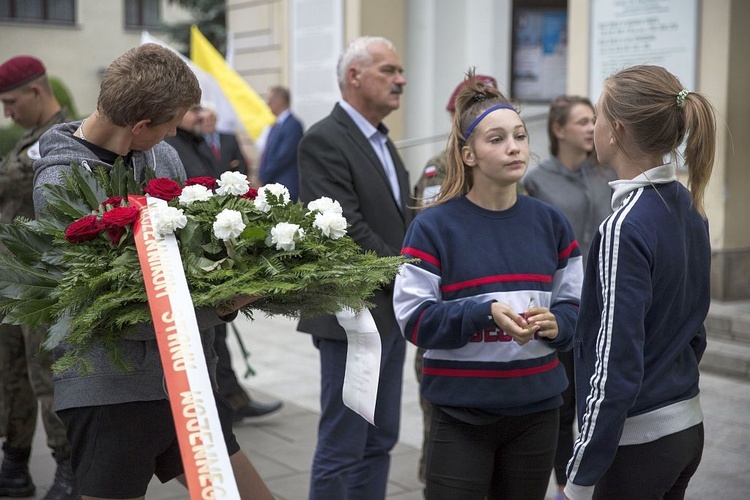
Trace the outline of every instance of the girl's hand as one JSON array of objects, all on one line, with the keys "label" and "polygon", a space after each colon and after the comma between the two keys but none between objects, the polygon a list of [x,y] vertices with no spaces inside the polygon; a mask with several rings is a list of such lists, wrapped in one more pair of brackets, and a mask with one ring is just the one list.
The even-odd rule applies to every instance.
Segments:
[{"label": "girl's hand", "polygon": [[519,345],[523,345],[531,341],[539,327],[534,325],[530,325],[522,315],[514,311],[509,305],[499,302],[494,302],[491,308],[491,312],[494,323],[508,335],[512,337]]},{"label": "girl's hand", "polygon": [[544,307],[529,307],[521,316],[525,318],[529,326],[533,326],[536,327],[535,334],[535,338],[543,337],[551,340],[556,338],[559,333],[558,325],[554,314],[550,312],[548,308]]}]

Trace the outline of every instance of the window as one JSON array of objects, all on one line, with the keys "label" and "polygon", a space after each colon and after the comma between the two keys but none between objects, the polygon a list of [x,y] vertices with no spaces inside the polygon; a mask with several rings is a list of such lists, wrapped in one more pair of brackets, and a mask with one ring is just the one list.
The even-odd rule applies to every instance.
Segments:
[{"label": "window", "polygon": [[160,0],[125,0],[125,27],[130,29],[151,28],[159,27],[161,25],[160,8]]},{"label": "window", "polygon": [[36,23],[44,23],[75,24],[75,0],[0,0],[0,21],[12,21]]}]

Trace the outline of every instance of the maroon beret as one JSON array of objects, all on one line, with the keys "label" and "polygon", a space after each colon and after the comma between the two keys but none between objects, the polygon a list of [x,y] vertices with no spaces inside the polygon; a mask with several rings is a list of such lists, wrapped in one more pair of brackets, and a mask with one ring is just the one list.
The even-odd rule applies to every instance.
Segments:
[{"label": "maroon beret", "polygon": [[42,62],[37,58],[30,56],[16,56],[3,63],[0,67],[0,92],[6,92],[17,88],[32,81],[46,72],[45,68]]},{"label": "maroon beret", "polygon": [[[446,108],[450,112],[455,112],[455,100],[459,91],[466,85],[466,79],[457,86],[451,95]],[[497,89],[498,85],[496,80],[493,76],[479,75],[475,75],[476,80],[483,83],[488,86]]]}]

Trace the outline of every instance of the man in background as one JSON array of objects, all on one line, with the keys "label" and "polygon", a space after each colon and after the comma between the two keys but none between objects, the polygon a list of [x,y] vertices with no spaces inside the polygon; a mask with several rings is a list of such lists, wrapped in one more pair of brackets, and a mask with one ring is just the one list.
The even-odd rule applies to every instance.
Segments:
[{"label": "man in background", "polygon": [[[205,109],[200,106],[194,106],[189,109],[178,126],[176,135],[164,140],[175,148],[185,169],[188,178],[205,176],[219,178],[224,171],[208,145],[204,137],[204,117]],[[214,333],[214,349],[218,357],[216,373],[219,394],[226,399],[234,411],[234,421],[239,422],[246,418],[257,418],[276,412],[284,405],[280,400],[265,404],[253,399],[239,382],[231,364],[231,357],[226,343],[227,333],[227,324],[220,324],[213,327]],[[217,115],[213,114],[214,122]]]},{"label": "man in background", "polygon": [[[57,464],[54,483],[43,499],[78,499],[70,459],[71,448],[66,436],[66,429],[54,410],[53,386],[51,369],[52,354],[39,350],[47,329],[32,329],[25,326],[0,324],[0,373],[3,396],[0,400],[0,429],[5,437],[3,445],[4,456],[0,473],[0,496],[30,497],[35,495],[36,488],[29,472],[29,461],[39,405],[49,447]],[[45,67],[39,59],[29,56],[16,56],[0,65],[0,100],[3,104],[4,114],[26,130],[14,148],[0,163],[0,222],[8,224],[17,216],[34,218],[33,194],[34,162],[39,156],[38,138],[53,125],[72,120],[67,111],[61,107],[53,93]]]},{"label": "man in background", "polygon": [[291,200],[295,203],[299,197],[299,188],[297,151],[299,143],[303,135],[303,127],[300,121],[290,110],[290,94],[287,88],[280,86],[270,87],[266,102],[276,117],[275,123],[269,131],[261,157],[259,169],[259,177],[262,184],[278,183],[286,186],[289,191]]},{"label": "man in background", "polygon": [[216,128],[218,118],[216,110],[213,104],[208,102],[202,102],[202,130],[203,136],[211,151],[218,165],[219,172],[232,171],[236,171],[246,175],[248,174],[248,164],[235,134],[225,133],[219,132]]},{"label": "man in background", "polygon": [[[365,250],[374,251],[380,257],[399,255],[407,228],[413,216],[409,208],[410,185],[408,175],[382,120],[399,107],[405,81],[402,66],[390,41],[379,37],[364,37],[351,42],[338,62],[337,74],[342,97],[329,116],[312,126],[299,145],[300,197],[306,203],[325,196],[338,201],[349,224],[348,234]],[[310,499],[379,500],[385,499],[391,452],[398,439],[405,342],[394,315],[392,285],[374,293],[372,314],[380,336],[382,352],[373,426],[343,404],[342,393],[347,353],[347,334],[333,315],[300,319],[298,330],[312,334],[312,340],[320,355],[321,375],[321,411],[316,449],[311,473]]]}]

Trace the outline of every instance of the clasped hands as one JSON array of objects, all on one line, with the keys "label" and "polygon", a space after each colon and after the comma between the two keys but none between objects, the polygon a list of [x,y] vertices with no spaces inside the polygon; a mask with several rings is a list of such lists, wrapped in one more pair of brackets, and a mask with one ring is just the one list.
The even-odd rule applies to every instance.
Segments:
[{"label": "clasped hands", "polygon": [[491,308],[491,313],[494,323],[508,335],[512,337],[519,345],[523,345],[535,338],[542,338],[555,339],[559,333],[557,321],[553,313],[546,307],[534,306],[521,313],[517,312],[507,304],[500,302],[493,302]]}]

